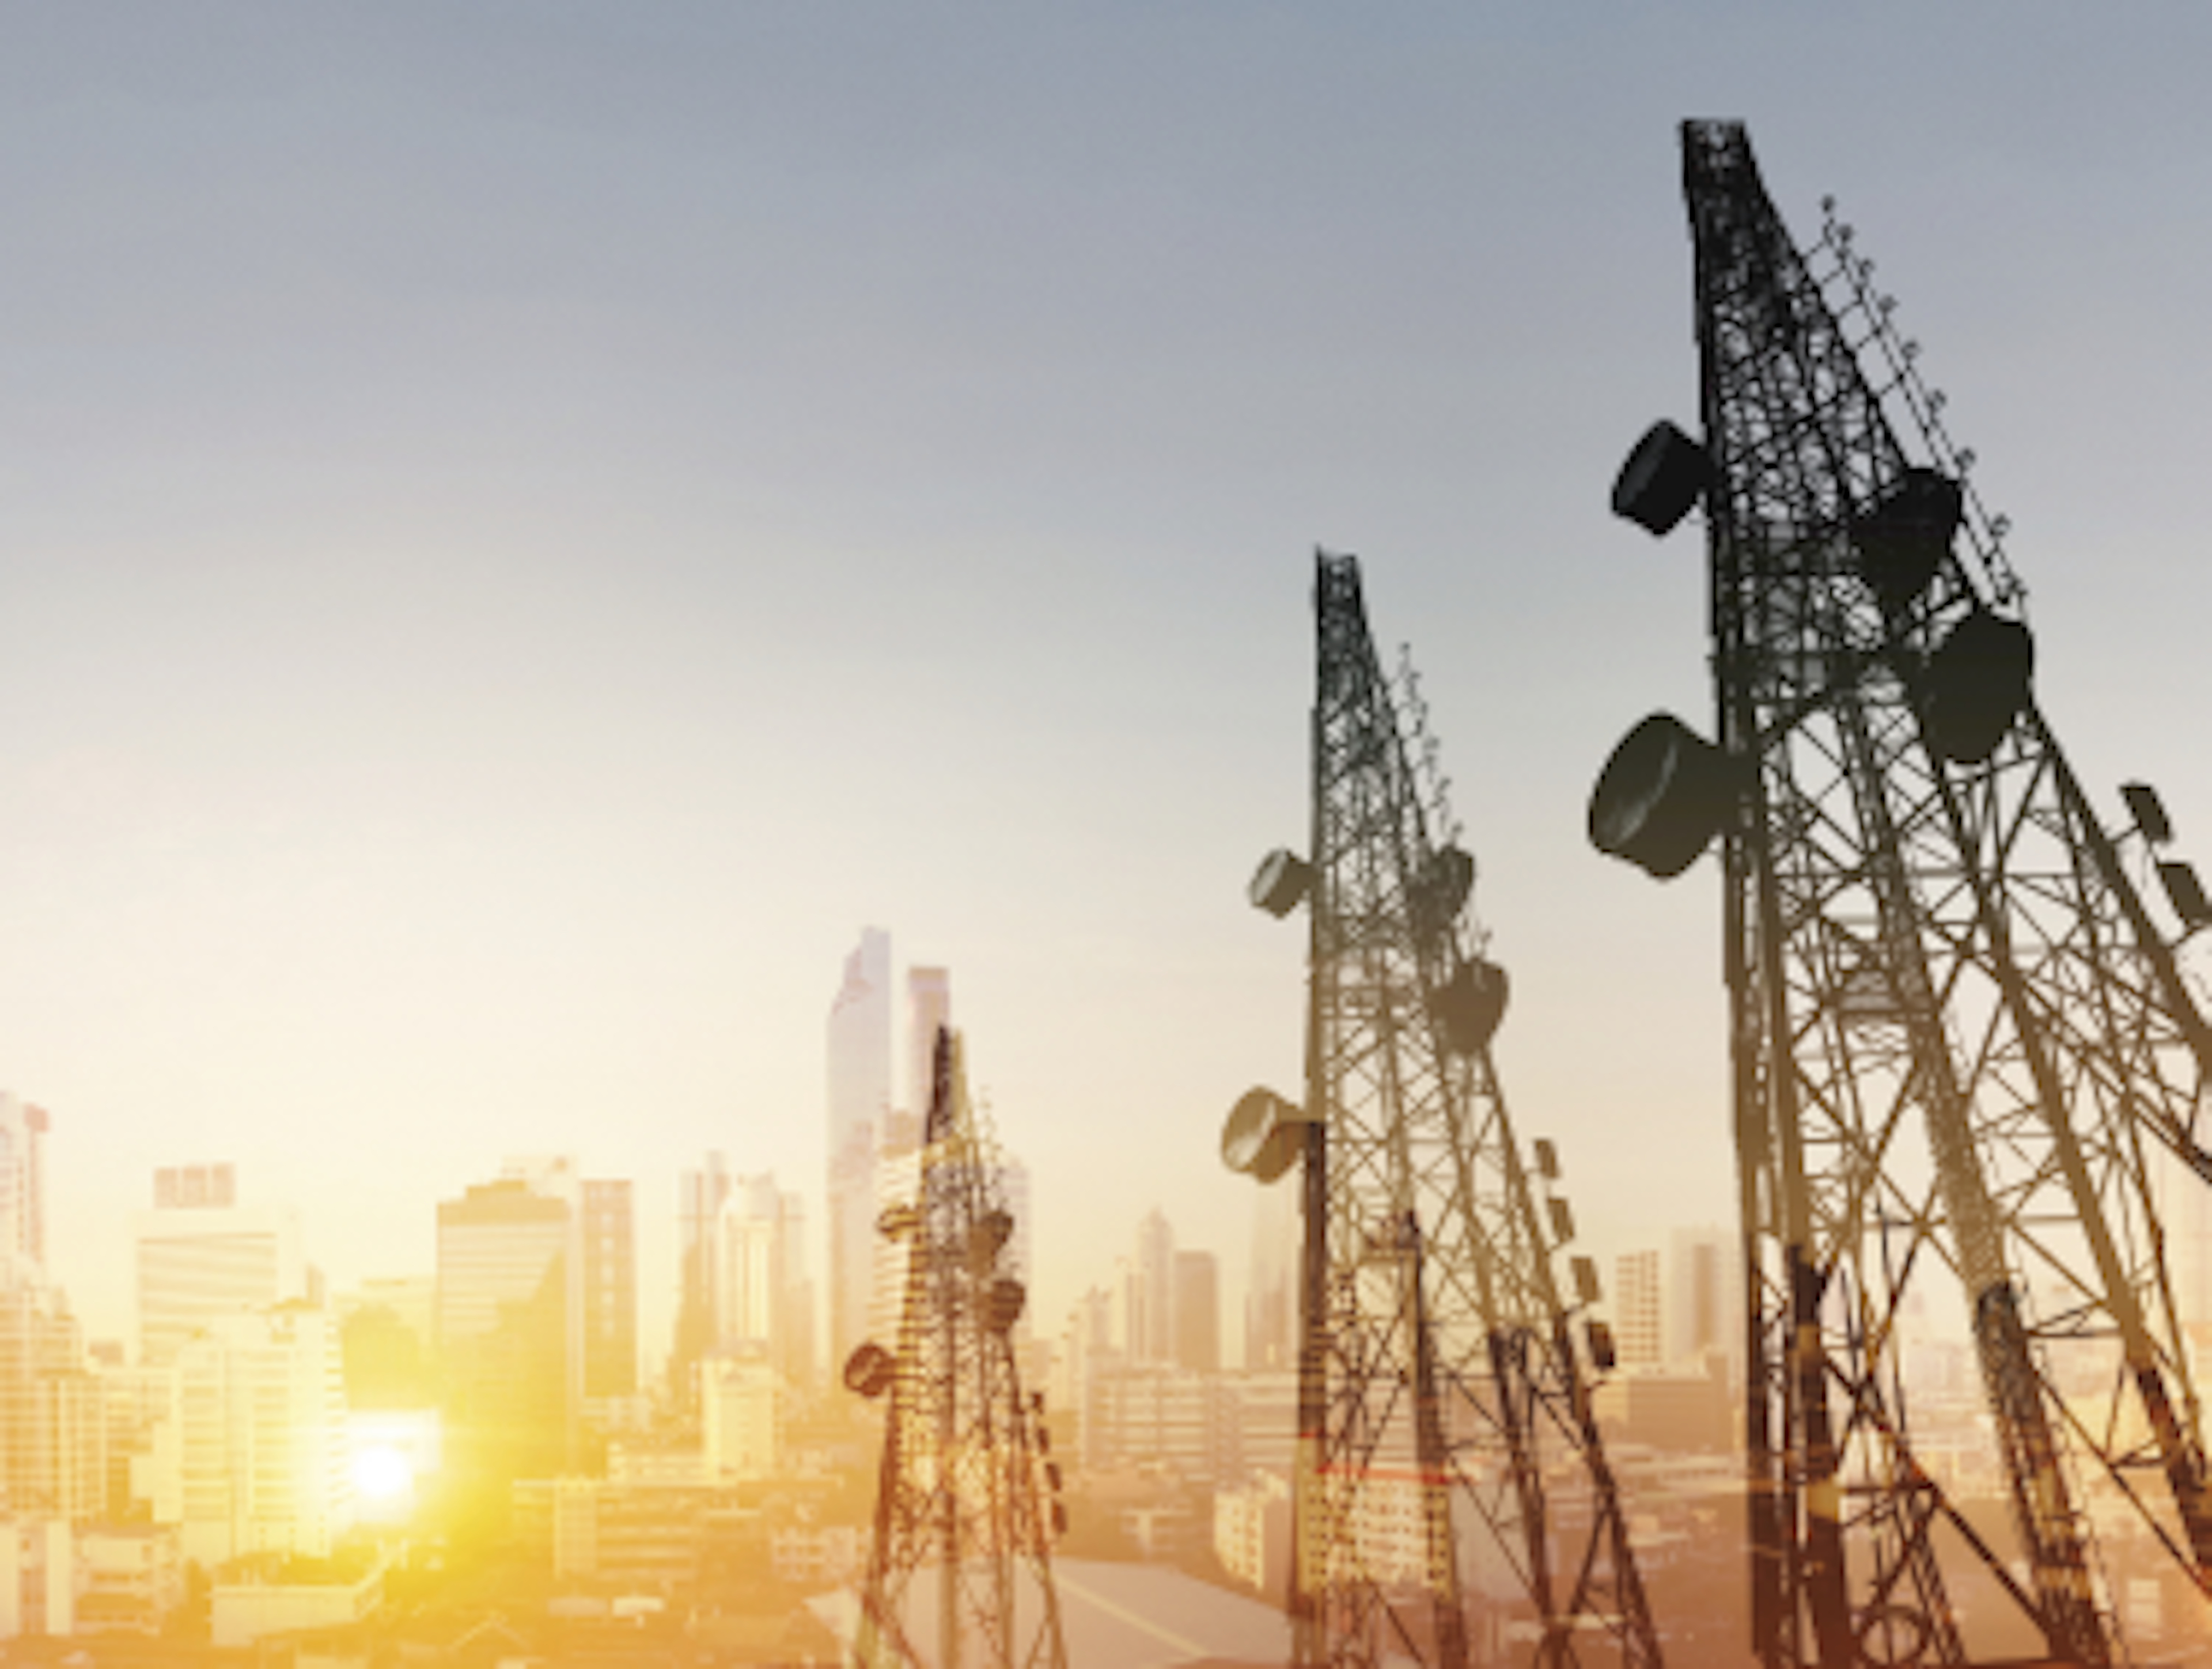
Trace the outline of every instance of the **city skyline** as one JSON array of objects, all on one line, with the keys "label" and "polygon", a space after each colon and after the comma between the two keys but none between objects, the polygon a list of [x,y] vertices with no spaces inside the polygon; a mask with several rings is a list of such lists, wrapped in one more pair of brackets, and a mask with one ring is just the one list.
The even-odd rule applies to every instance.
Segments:
[{"label": "city skyline", "polygon": [[130,1337],[128,1223],[158,1168],[232,1158],[249,1198],[295,1205],[334,1284],[432,1267],[435,1202],[537,1150],[634,1181],[650,1315],[673,1303],[676,1179],[708,1151],[811,1192],[822,1174],[823,1017],[854,932],[888,922],[919,963],[953,969],[976,1083],[1055,1223],[1039,1245],[1040,1312],[1056,1319],[1146,1209],[1219,1233],[1224,1292],[1242,1291],[1248,1189],[1215,1156],[1221,1114],[1248,1085],[1298,1080],[1303,945],[1243,903],[1252,862],[1304,828],[1311,546],[1359,551],[1383,650],[1410,639],[1515,1001],[1498,1043],[1520,1129],[1553,1138],[1592,1256],[1733,1214],[1717,883],[1710,865],[1652,889],[1587,851],[1584,797],[1626,715],[1707,709],[1696,562],[1611,521],[1604,493],[1634,434],[1697,399],[1673,124],[1692,112],[1746,117],[1778,203],[1802,225],[1832,191],[1894,292],[2032,595],[2040,695],[2102,808],[2130,776],[2159,784],[2188,854],[2212,854],[2212,782],[2197,764],[2197,398],[2212,361],[2191,289],[2210,124],[2193,76],[2212,25],[2172,13],[2127,33],[2051,8],[1958,7],[1913,22],[1918,46],[1719,4],[1668,18],[1413,18],[1382,29],[1302,8],[1091,19],[747,18],[673,3],[635,33],[556,4],[518,29],[486,16],[30,12],[0,21],[15,259],[0,276],[0,536],[12,657],[0,758],[17,791],[0,851],[0,1082],[51,1113],[48,1257],[96,1334]]}]

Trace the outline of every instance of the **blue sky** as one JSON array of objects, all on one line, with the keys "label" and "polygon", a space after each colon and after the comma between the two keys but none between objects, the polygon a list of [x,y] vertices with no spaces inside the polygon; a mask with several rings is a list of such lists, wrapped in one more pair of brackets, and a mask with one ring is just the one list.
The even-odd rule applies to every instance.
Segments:
[{"label": "blue sky", "polygon": [[2212,598],[2198,555],[2212,123],[2200,86],[2212,27],[2195,9],[2036,7],[962,7],[21,5],[0,14],[0,768],[15,787],[0,835],[0,1081],[52,1108],[58,1271],[99,1330],[128,1326],[124,1235],[156,1163],[233,1157],[249,1196],[294,1200],[333,1279],[428,1269],[432,1205],[517,1151],[564,1150],[639,1185],[651,1281],[680,1168],[710,1146],[811,1190],[821,1172],[822,1021],[859,928],[889,927],[900,959],[949,964],[975,1078],[1036,1175],[1042,1305],[1055,1317],[1153,1206],[1241,1265],[1247,1196],[1213,1157],[1218,1118],[1248,1083],[1297,1076],[1299,942],[1242,902],[1250,863],[1303,829],[1313,545],[1359,551],[1385,655],[1411,640],[1516,997],[1498,1062],[1523,1130],[1559,1138],[1585,1234],[1607,1251],[1731,1211],[1714,871],[1660,889],[1583,844],[1583,797],[1613,740],[1650,707],[1705,713],[1701,552],[1690,531],[1657,545],[1604,513],[1613,469],[1647,421],[1695,409],[1674,123],[1692,113],[1746,118],[1779,206],[1802,234],[1832,191],[1893,290],[2032,592],[2044,705],[2093,791],[2150,775],[2190,841],[2212,826],[2198,646]]}]

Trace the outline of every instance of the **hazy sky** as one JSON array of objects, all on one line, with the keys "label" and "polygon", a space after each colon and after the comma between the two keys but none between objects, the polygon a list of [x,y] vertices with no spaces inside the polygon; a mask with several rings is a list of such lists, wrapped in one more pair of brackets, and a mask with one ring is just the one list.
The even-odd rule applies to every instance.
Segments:
[{"label": "hazy sky", "polygon": [[334,1283],[432,1267],[433,1205],[519,1151],[565,1150],[639,1186],[650,1349],[664,1349],[675,1174],[711,1146],[819,1196],[824,1016],[860,927],[888,927],[898,961],[944,963],[1002,1136],[1035,1170],[1044,1320],[1109,1268],[1152,1205],[1241,1271],[1249,1188],[1215,1158],[1219,1117],[1248,1083],[1297,1082],[1302,938],[1243,902],[1259,853],[1304,837],[1312,546],[1358,550],[1384,652],[1411,639],[1515,998],[1498,1060],[1524,1132],[1558,1138],[1585,1234],[1602,1253],[1732,1209],[1714,867],[1662,888],[1585,846],[1586,789],[1617,735],[1652,707],[1707,713],[1701,545],[1689,529],[1657,545],[1604,511],[1613,468],[1646,422],[1696,406],[1674,123],[1690,114],[1746,118],[1776,199],[1802,235],[1832,191],[1899,301],[2033,595],[2044,705],[2093,790],[2150,774],[2196,853],[2212,860],[2203,519],[2212,256],[2212,16],[2193,7],[1953,6],[580,5],[13,5],[0,9],[0,1082],[52,1111],[53,1263],[97,1332],[129,1328],[127,1225],[157,1163],[232,1158],[248,1199],[294,1201]]}]

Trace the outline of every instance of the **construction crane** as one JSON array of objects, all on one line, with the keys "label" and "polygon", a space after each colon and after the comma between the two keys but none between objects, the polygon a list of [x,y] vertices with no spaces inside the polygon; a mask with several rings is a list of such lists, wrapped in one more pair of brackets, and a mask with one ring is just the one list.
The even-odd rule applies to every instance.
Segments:
[{"label": "construction crane", "polygon": [[[2172,834],[2154,792],[2130,784],[2124,826],[2101,824],[2034,701],[2024,594],[1934,391],[1831,199],[1818,240],[1801,252],[1769,200],[1741,124],[1692,120],[1680,131],[1692,240],[1703,435],[1659,423],[1633,449],[1613,488],[1613,510],[1658,535],[1705,506],[1717,739],[1662,713],[1636,725],[1604,767],[1589,806],[1594,844],[1667,878],[1719,839],[1735,1138],[1748,1291],[1747,1423],[1754,1654],[1765,1666],[2127,1662],[2110,1527],[2203,1581],[2212,1567],[2212,1515],[2198,1405],[2162,1247],[2160,1196],[2212,1174],[2203,1144],[2208,1036],[2154,911],[2130,877]],[[1942,1339],[1979,1382],[1981,1451],[1940,1457],[1908,1349]],[[2157,866],[2183,931],[2212,916],[2186,865]],[[2004,1510],[1977,1511],[1977,1464]]]},{"label": "construction crane", "polygon": [[1660,1650],[1590,1404],[1591,1368],[1612,1366],[1611,1339],[1601,1324],[1575,1337],[1574,1313],[1596,1295],[1595,1265],[1577,1258],[1575,1297],[1563,1292],[1553,1254],[1573,1231],[1566,1202],[1548,1193],[1558,1164],[1542,1143],[1534,1179],[1517,1144],[1489,1049],[1506,1004],[1506,983],[1468,909],[1475,865],[1459,841],[1410,665],[1394,690],[1376,663],[1353,557],[1317,553],[1314,580],[1319,665],[1312,725],[1310,853],[1270,853],[1251,883],[1252,902],[1278,918],[1304,903],[1309,927],[1306,1081],[1301,1102],[1259,1088],[1239,1101],[1223,1132],[1224,1160],[1266,1183],[1298,1170],[1304,1208],[1299,1404],[1291,1605],[1298,1666],[1462,1665],[1501,1660],[1505,1621],[1534,1622],[1539,1666],[1660,1665]]},{"label": "construction crane", "polygon": [[[908,1270],[896,1353],[871,1340],[855,1348],[843,1369],[847,1387],[871,1399],[889,1394],[871,1554],[862,1591],[855,1654],[866,1668],[1066,1669],[1066,1657],[1049,1554],[1066,1523],[1040,1395],[1024,1396],[1012,1334],[1025,1305],[1025,1290],[1006,1258],[1016,1224],[1006,1205],[998,1156],[968,1097],[959,1037],[941,1027],[934,1041],[932,1102],[924,1126],[916,1198],[887,1205],[878,1226],[906,1249]],[[933,1570],[933,1593],[917,1579]]]}]

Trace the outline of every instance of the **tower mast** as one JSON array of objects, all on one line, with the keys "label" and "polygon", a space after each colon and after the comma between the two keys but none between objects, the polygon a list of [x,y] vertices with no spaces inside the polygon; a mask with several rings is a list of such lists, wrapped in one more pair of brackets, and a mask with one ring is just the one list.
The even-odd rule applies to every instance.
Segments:
[{"label": "tower mast", "polygon": [[[1407,1660],[1454,1668],[1495,1656],[1494,1627],[1510,1602],[1532,1609],[1540,1630],[1537,1664],[1657,1666],[1661,1654],[1589,1402],[1589,1375],[1553,1265],[1571,1224],[1563,1200],[1540,1214],[1488,1047],[1505,1007],[1505,985],[1467,909],[1475,871],[1450,815],[1410,669],[1394,689],[1376,662],[1353,557],[1316,555],[1317,691],[1312,715],[1310,859],[1272,853],[1252,882],[1252,901],[1277,917],[1308,907],[1307,1077],[1302,1105],[1257,1089],[1237,1103],[1223,1136],[1226,1162],[1270,1183],[1299,1165],[1304,1210],[1299,1417],[1291,1604],[1298,1665],[1371,1666]],[[1474,1590],[1476,1545],[1493,1549],[1512,1591],[1480,1597]],[[1595,1297],[1594,1269],[1578,1259],[1582,1301]]]},{"label": "tower mast", "polygon": [[[2017,1662],[2022,1635],[2066,1665],[2125,1660],[2092,1516],[2127,1513],[2202,1579],[2212,1564],[2212,1514],[2197,1406],[2161,1250],[2158,1190],[2212,1172],[2201,1144],[2208,1035],[2118,850],[2160,829],[2104,830],[2033,699],[2025,598],[1940,413],[1848,228],[1828,215],[1820,240],[1801,254],[1768,199],[1741,124],[1684,124],[1683,182],[1693,241],[1703,442],[1663,422],[1640,441],[1614,488],[1614,509],[1658,534],[1705,504],[1718,742],[1662,713],[1644,719],[1613,753],[1590,801],[1593,841],[1665,878],[1722,838],[1737,1162],[1747,1275],[1749,1510],[1755,1652],[1766,1666]],[[1996,1437],[2014,1545],[1972,1522],[1915,1441],[1904,1347],[1936,1314],[1957,1316]],[[1967,1570],[2010,1619],[1963,1627],[1956,1592]]]},{"label": "tower mast", "polygon": [[[959,1038],[943,1027],[936,1035],[931,1108],[925,1124],[918,1197],[887,1208],[880,1228],[908,1247],[908,1274],[896,1355],[870,1341],[854,1350],[843,1371],[848,1387],[871,1399],[890,1393],[871,1556],[862,1592],[857,1653],[862,1665],[935,1669],[1066,1669],[1066,1657],[1051,1569],[1051,1543],[1066,1524],[1039,1399],[1023,1395],[1011,1334],[1026,1301],[1022,1283],[1004,1262],[1016,1225],[1003,1200],[997,1156],[968,1098]],[[914,1641],[917,1576],[933,1569],[934,1652],[922,1654]]]}]

